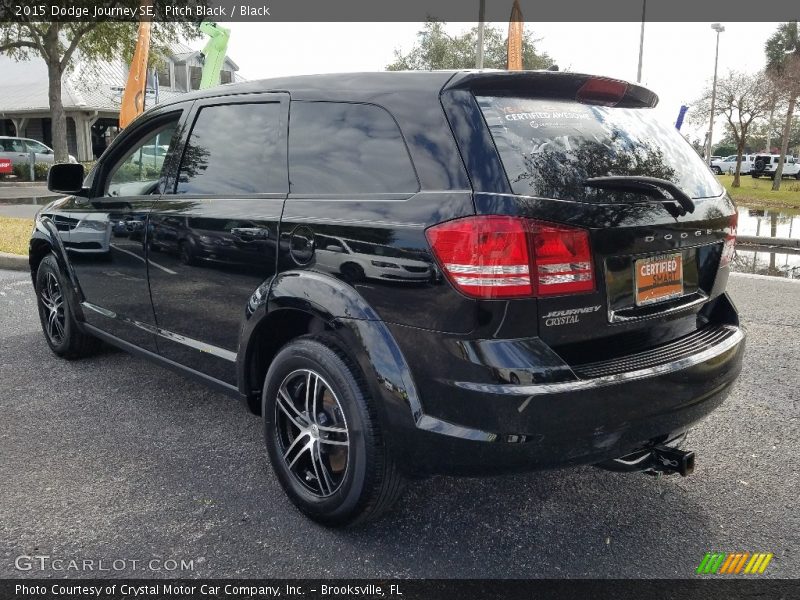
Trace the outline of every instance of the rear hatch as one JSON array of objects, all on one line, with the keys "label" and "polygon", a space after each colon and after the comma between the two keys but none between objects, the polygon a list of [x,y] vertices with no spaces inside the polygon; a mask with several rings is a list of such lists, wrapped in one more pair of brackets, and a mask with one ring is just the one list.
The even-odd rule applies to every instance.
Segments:
[{"label": "rear hatch", "polygon": [[[724,291],[736,224],[735,207],[702,159],[670,123],[653,113],[657,97],[643,88],[618,81],[579,75],[534,73],[526,86],[525,75],[475,78],[460,85],[468,88],[489,133],[506,179],[507,189],[481,189],[480,175],[473,177],[477,214],[504,214],[533,223],[528,244],[533,255],[554,240],[562,245],[565,257],[552,264],[540,264],[532,256],[530,267],[532,295],[536,297],[537,334],[572,363],[596,358],[599,351],[606,357],[673,340],[702,326],[696,315],[710,300]],[[552,223],[563,227],[561,238],[543,242],[536,237]],[[584,252],[575,243],[574,231],[585,231],[591,248]],[[485,157],[483,170],[491,169],[491,157]]]}]

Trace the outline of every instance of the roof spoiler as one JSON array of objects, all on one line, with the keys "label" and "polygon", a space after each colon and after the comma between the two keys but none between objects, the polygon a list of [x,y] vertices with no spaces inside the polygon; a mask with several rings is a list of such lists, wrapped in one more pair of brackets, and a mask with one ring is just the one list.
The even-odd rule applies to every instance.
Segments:
[{"label": "roof spoiler", "polygon": [[639,85],[616,79],[568,72],[538,71],[494,71],[480,70],[459,72],[447,82],[442,91],[464,89],[477,93],[500,95],[522,94],[543,98],[569,99],[589,104],[609,105],[626,108],[652,108],[658,104],[658,96],[653,92]]}]

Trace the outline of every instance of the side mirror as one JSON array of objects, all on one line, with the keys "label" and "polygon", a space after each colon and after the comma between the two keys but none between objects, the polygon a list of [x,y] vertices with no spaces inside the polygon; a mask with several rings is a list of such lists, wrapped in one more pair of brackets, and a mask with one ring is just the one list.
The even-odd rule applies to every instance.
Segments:
[{"label": "side mirror", "polygon": [[53,192],[61,194],[74,195],[83,195],[85,192],[83,187],[84,173],[84,168],[82,164],[62,163],[51,165],[48,174],[48,189]]}]

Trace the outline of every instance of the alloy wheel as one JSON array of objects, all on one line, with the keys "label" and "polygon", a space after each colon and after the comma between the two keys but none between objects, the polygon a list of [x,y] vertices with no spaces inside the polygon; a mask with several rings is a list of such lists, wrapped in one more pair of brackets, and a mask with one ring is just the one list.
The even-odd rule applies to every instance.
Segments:
[{"label": "alloy wheel", "polygon": [[278,388],[274,422],[282,458],[289,472],[308,492],[320,498],[331,496],[341,487],[347,471],[349,459],[349,432],[342,407],[334,391],[321,375],[310,369],[299,369],[288,374]]},{"label": "alloy wheel", "polygon": [[66,322],[64,302],[63,294],[58,281],[54,273],[48,271],[46,282],[40,292],[39,296],[40,304],[43,310],[46,332],[52,343],[57,345],[62,343],[64,339]]}]

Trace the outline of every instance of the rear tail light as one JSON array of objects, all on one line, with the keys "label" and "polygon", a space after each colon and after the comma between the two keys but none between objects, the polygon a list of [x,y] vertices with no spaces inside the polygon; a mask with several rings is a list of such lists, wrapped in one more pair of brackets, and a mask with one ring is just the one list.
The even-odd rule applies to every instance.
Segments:
[{"label": "rear tail light", "polygon": [[446,275],[457,289],[468,296],[485,299],[563,295],[595,290],[594,273],[588,230],[514,217],[498,216],[473,216],[446,222],[429,228],[426,232],[429,242]]},{"label": "rear tail light", "polygon": [[735,213],[731,218],[729,227],[726,233],[720,260],[720,268],[729,266],[733,259],[735,252],[735,245],[738,222],[738,213]]}]

